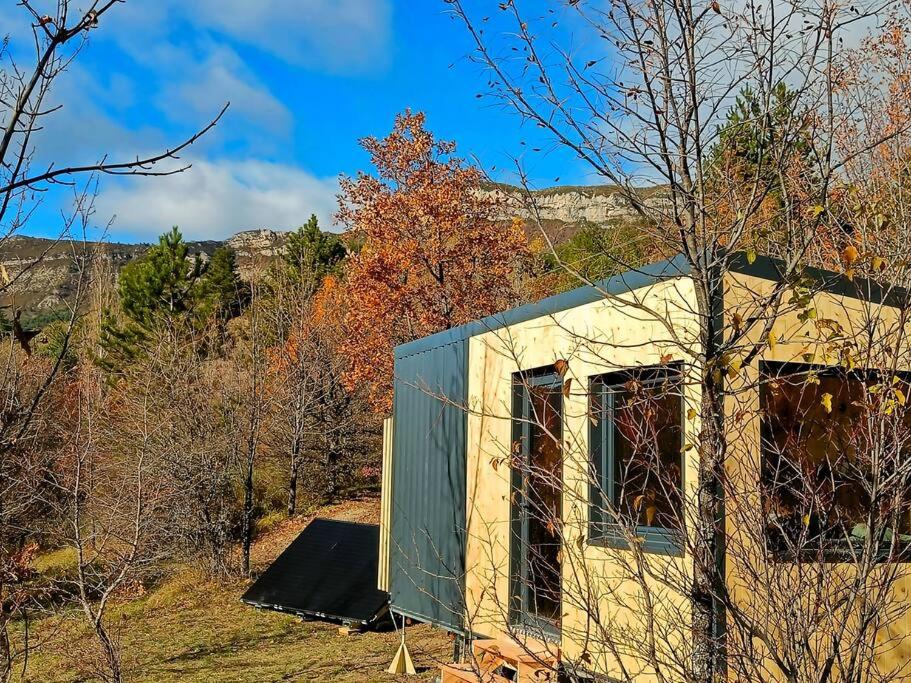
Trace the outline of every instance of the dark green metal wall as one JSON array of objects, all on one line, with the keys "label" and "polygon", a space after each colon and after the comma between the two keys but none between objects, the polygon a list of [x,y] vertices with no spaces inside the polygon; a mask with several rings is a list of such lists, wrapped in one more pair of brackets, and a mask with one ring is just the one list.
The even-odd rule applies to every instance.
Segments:
[{"label": "dark green metal wall", "polygon": [[453,335],[441,344],[406,355],[396,354],[395,363],[393,442],[393,483],[390,554],[390,601],[394,611],[456,631],[463,630],[465,530],[466,526],[465,471],[467,415],[466,411],[468,348],[467,336]]}]

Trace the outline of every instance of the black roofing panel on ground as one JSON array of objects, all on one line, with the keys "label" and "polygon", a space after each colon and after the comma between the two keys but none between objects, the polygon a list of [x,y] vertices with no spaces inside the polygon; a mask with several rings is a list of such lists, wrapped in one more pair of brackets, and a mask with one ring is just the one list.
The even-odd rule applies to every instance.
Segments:
[{"label": "black roofing panel on ground", "polygon": [[314,519],[246,592],[241,599],[248,604],[307,616],[368,624],[383,614],[389,595],[377,589],[379,526],[323,519]]}]

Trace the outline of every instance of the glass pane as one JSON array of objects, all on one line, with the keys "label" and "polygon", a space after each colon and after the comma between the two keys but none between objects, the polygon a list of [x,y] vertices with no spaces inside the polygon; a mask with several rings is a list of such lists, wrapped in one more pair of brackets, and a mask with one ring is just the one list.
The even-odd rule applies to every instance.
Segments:
[{"label": "glass pane", "polygon": [[907,456],[908,411],[905,405],[906,383],[882,384],[873,376],[829,374],[798,373],[781,376],[766,376],[762,393],[763,438],[762,478],[767,529],[773,545],[794,544],[798,546],[841,545],[866,538],[871,520],[885,533],[882,540],[888,543],[894,531],[911,541],[907,472],[898,477]]},{"label": "glass pane", "polygon": [[633,379],[614,391],[614,464],[613,499],[620,514],[631,523],[643,526],[678,530],[682,528],[682,483],[681,460],[682,436],[682,413],[679,383],[670,379],[645,384]]},{"label": "glass pane", "polygon": [[562,437],[561,422],[562,395],[559,388],[547,387],[530,388],[531,412],[529,461],[526,477],[526,500],[528,520],[528,578],[529,612],[554,623],[560,623],[560,546],[562,456],[560,442]]}]

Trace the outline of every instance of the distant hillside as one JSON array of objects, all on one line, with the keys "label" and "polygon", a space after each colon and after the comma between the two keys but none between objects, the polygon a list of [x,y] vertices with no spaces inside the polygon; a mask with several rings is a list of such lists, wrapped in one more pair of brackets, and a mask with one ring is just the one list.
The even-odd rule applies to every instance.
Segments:
[{"label": "distant hillside", "polygon": [[[536,190],[530,193],[540,219],[570,225],[577,225],[583,222],[603,224],[638,220],[638,215],[631,203],[616,185],[598,185],[594,186],[558,186]],[[507,214],[529,218],[528,198],[525,191],[520,188],[505,184],[492,184],[485,187],[485,192],[504,201]],[[646,205],[655,206],[667,205],[668,200],[661,186],[637,190],[638,194]]]},{"label": "distant hillside", "polygon": [[[24,321],[48,319],[73,301],[78,283],[75,261],[83,248],[82,243],[16,236],[0,242],[0,261],[11,278],[17,279],[2,304],[10,303],[24,311]],[[616,186],[601,185],[597,186],[562,186],[543,189],[533,192],[539,216],[551,239],[557,244],[572,237],[580,225],[592,223],[608,226],[637,220],[638,216]],[[191,252],[208,256],[225,243],[236,251],[242,275],[247,275],[256,264],[262,264],[280,253],[287,233],[263,229],[240,232],[224,241],[190,241]],[[528,220],[530,216],[520,188],[503,184],[486,185],[483,191],[504,200],[503,220],[518,216]],[[111,260],[116,269],[144,253],[150,245],[101,242],[88,245],[90,249]],[[666,202],[660,187],[640,191],[646,203]],[[22,273],[24,268],[43,255],[39,264]]]},{"label": "distant hillside", "polygon": [[[0,262],[14,283],[1,303],[12,305],[23,310],[23,318],[25,322],[47,319],[74,301],[78,284],[78,270],[76,266],[85,250],[111,261],[117,270],[146,251],[150,245],[101,242],[85,244],[68,240],[56,240],[22,236],[13,236],[0,244]],[[207,259],[219,246],[227,245],[235,250],[242,275],[248,275],[257,264],[263,264],[279,253],[285,241],[285,233],[262,229],[241,232],[223,241],[210,240],[189,242],[191,253],[200,253]]]}]

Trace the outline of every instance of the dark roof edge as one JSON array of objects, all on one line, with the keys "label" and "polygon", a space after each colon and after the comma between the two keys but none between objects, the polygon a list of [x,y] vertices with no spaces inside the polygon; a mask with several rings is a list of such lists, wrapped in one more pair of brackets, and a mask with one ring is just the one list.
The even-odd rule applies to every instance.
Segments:
[{"label": "dark roof edge", "polygon": [[[848,278],[845,274],[814,267],[809,266],[802,268],[801,273],[813,281],[815,290],[892,307],[903,307],[909,304],[909,294],[906,289],[895,286],[885,286],[875,281],[864,278]],[[727,266],[730,271],[773,281],[780,281],[786,265],[781,260],[764,256],[758,256],[750,264],[744,251],[732,254]]]},{"label": "dark roof edge", "polygon": [[[560,312],[603,299],[605,293],[617,295],[652,285],[663,280],[689,275],[692,270],[684,255],[680,254],[672,258],[631,270],[590,286],[585,286],[495,314],[397,346],[394,352],[396,360],[432,349],[463,341],[473,336]],[[887,306],[902,307],[911,303],[911,295],[903,288],[885,286],[865,278],[849,278],[841,273],[809,266],[802,269],[802,273],[814,282],[818,290]],[[745,251],[732,254],[727,264],[727,270],[773,281],[780,281],[784,268],[784,261],[759,255],[750,263]]]},{"label": "dark roof edge", "polygon": [[397,346],[394,353],[396,359],[404,358],[421,352],[462,341],[476,335],[557,313],[601,300],[605,294],[618,295],[655,284],[660,281],[688,275],[690,271],[689,263],[683,255],[678,255],[673,258],[644,266],[607,279],[590,286],[585,286],[495,314]]}]

